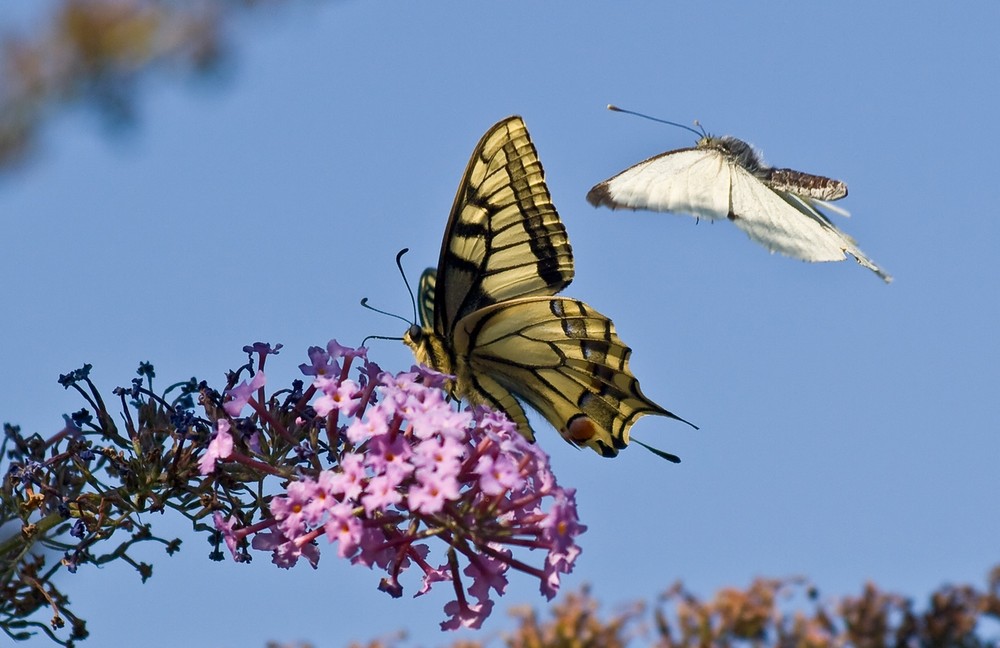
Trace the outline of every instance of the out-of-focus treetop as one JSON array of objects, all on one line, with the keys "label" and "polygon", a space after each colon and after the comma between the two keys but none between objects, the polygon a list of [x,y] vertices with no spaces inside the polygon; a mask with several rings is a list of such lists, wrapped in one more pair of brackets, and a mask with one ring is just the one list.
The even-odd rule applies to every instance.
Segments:
[{"label": "out-of-focus treetop", "polygon": [[142,73],[158,69],[200,75],[218,68],[225,50],[223,27],[226,18],[236,10],[262,4],[254,0],[61,0],[54,2],[35,27],[18,33],[7,30],[0,32],[0,172],[9,170],[32,153],[45,120],[65,107],[78,103],[97,109],[111,126],[129,123],[134,118],[135,90]]}]

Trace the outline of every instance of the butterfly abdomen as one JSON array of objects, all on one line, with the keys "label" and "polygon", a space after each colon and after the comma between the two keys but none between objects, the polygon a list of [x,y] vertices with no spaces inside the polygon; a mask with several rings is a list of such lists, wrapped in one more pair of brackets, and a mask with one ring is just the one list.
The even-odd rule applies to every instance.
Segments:
[{"label": "butterfly abdomen", "polygon": [[762,179],[769,187],[777,191],[782,191],[809,198],[830,201],[838,200],[846,196],[848,192],[846,184],[842,181],[821,176],[809,174],[789,169],[770,169]]}]

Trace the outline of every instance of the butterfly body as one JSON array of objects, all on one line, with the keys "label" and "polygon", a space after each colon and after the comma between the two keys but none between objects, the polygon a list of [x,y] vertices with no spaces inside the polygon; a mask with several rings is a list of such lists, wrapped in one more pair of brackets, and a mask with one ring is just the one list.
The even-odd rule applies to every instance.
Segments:
[{"label": "butterfly body", "polygon": [[447,225],[437,269],[430,268],[421,275],[418,304],[421,324],[411,326],[403,337],[419,362],[454,377],[448,386],[455,396],[504,411],[527,439],[535,440],[523,403],[538,411],[572,444],[593,449],[603,456],[614,456],[629,443],[629,427],[644,413],[678,418],[645,397],[627,366],[630,349],[622,343],[609,319],[579,300],[555,295],[573,280],[573,257],[566,232],[552,204],[537,154],[520,117],[510,117],[496,124],[480,140],[465,171]]},{"label": "butterfly body", "polygon": [[773,168],[764,163],[759,153],[750,144],[731,136],[702,136],[694,147],[666,152],[643,161],[594,186],[587,195],[587,200],[595,206],[686,213],[705,219],[728,219],[746,232],[751,239],[776,252],[807,261],[841,261],[848,254],[888,282],[891,278],[860,250],[853,239],[839,230],[818,207],[847,196],[847,186],[842,181],[785,168]]},{"label": "butterfly body", "polygon": [[721,151],[738,165],[751,173],[769,187],[777,191],[785,191],[819,200],[834,201],[847,196],[847,185],[842,181],[785,168],[774,168],[765,164],[759,152],[750,144],[732,136],[714,137],[705,135],[696,144],[697,149],[713,149]]}]

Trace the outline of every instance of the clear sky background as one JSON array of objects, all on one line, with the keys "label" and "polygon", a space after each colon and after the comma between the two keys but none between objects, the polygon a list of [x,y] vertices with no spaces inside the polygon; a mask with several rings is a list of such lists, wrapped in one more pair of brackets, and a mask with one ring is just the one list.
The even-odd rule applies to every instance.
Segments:
[{"label": "clear sky background", "polygon": [[[55,382],[58,375],[89,361],[105,390],[128,383],[139,361],[153,361],[160,386],[195,375],[221,383],[224,370],[245,361],[241,346],[259,340],[286,345],[268,375],[272,385],[293,379],[309,345],[403,332],[400,322],[361,309],[359,299],[407,315],[411,306],[392,259],[403,246],[410,280],[436,261],[448,212],[470,150],[489,125],[512,113],[525,117],[575,252],[577,278],[565,292],[609,315],[633,353],[631,366],[648,397],[701,426],[700,432],[666,419],[644,417],[632,431],[639,438],[684,458],[674,466],[635,446],[611,461],[568,446],[549,428],[539,432],[561,484],[578,488],[583,553],[564,588],[590,583],[607,608],[660,592],[678,578],[702,595],[763,576],[809,575],[825,596],[856,594],[867,580],[921,599],[946,581],[977,583],[999,559],[1000,351],[997,190],[1000,141],[998,3],[869,3],[461,2],[357,2],[290,2],[279,11],[250,13],[234,25],[235,58],[222,83],[181,82],[167,73],[143,84],[140,127],[110,139],[90,111],[65,112],[46,129],[40,154],[26,171],[0,180],[0,337],[6,345],[0,383],[0,418],[48,434],[82,404]],[[438,631],[448,591],[410,600],[420,583],[412,572],[401,601],[375,590],[380,574],[348,565],[327,548],[318,570],[279,571],[260,553],[250,566],[210,562],[205,541],[167,518],[154,520],[188,541],[174,559],[147,548],[156,572],[145,586],[125,565],[84,569],[62,581],[94,636],[86,645],[234,647],[300,639],[335,647],[405,627],[418,645],[440,645],[456,638]],[[728,223],[708,224],[678,215],[597,211],[583,199],[591,185],[652,154],[694,144],[685,131],[606,111],[609,102],[751,141],[772,163],[847,181],[851,219],[836,221],[897,280],[890,287],[852,261],[812,265],[769,254]],[[515,576],[479,638],[510,626],[504,610],[517,603],[543,604],[535,581]],[[412,358],[402,343],[375,342],[370,355],[385,368],[406,370]],[[0,21],[24,18],[17,7],[0,10]]]}]

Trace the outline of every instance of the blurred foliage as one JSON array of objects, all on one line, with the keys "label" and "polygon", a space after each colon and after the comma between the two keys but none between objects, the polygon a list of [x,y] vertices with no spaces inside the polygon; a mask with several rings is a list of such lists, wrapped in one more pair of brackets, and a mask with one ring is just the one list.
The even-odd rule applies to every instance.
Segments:
[{"label": "blurred foliage", "polygon": [[[803,579],[756,579],[745,589],[728,587],[719,590],[711,599],[702,600],[678,583],[667,589],[652,606],[637,602],[606,616],[599,615],[599,603],[587,589],[566,595],[550,608],[547,620],[528,607],[512,610],[518,628],[505,633],[499,644],[511,648],[623,648],[630,645],[663,648],[1000,648],[1000,636],[987,637],[990,626],[994,633],[1000,630],[1000,565],[990,572],[985,591],[969,585],[944,586],[932,593],[926,606],[919,610],[908,597],[883,591],[869,582],[859,596],[823,601],[815,587]],[[450,648],[484,648],[498,642],[461,640],[450,644]],[[365,648],[392,648],[401,644],[394,640],[373,640]]]},{"label": "blurred foliage", "polygon": [[53,116],[59,108],[80,103],[97,109],[111,126],[130,123],[135,115],[135,92],[141,76],[158,68],[199,75],[218,68],[226,50],[222,27],[236,9],[275,3],[279,0],[58,0],[31,34],[0,33],[0,173],[23,161],[32,151],[46,118]]},{"label": "blurred foliage", "polygon": [[997,638],[986,639],[976,634],[977,624],[984,619],[1000,620],[1000,566],[989,573],[987,589],[981,591],[969,585],[956,586],[946,585],[934,592],[925,608],[918,611],[911,599],[901,595],[882,591],[872,583],[867,584],[859,596],[823,602],[814,586],[801,579],[775,580],[757,579],[745,590],[723,588],[710,601],[701,601],[678,584],[664,594],[655,613],[658,640],[655,645],[665,648],[777,646],[783,648],[945,648],[998,646]]}]

